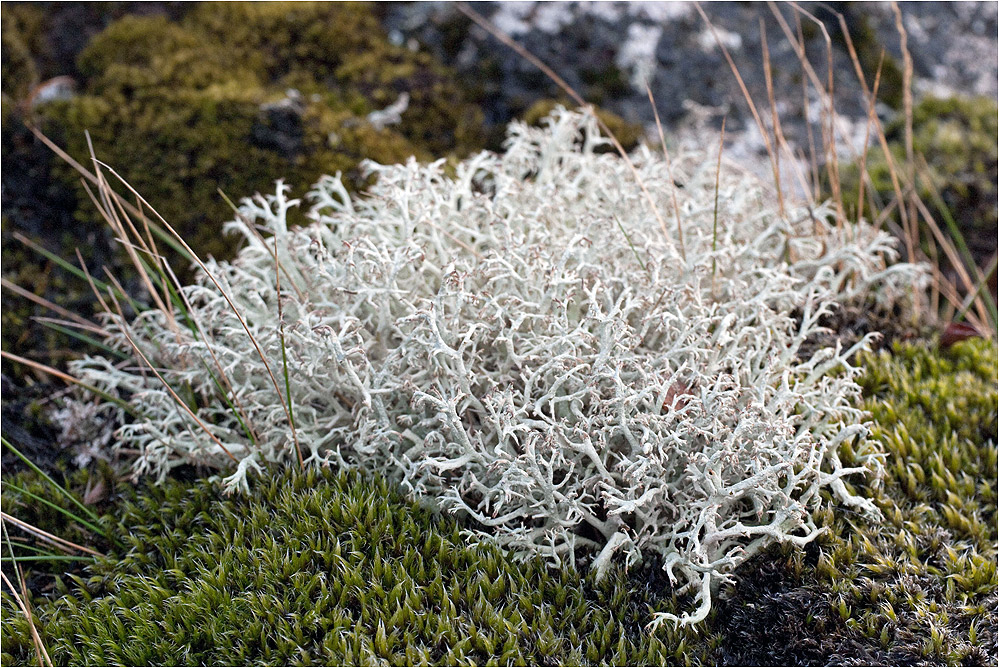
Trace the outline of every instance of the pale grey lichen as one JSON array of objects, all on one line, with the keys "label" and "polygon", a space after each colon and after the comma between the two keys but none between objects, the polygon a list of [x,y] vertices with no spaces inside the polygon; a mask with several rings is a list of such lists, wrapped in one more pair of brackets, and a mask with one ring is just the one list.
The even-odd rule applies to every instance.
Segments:
[{"label": "pale grey lichen", "polygon": [[[109,315],[110,344],[131,355],[130,338],[210,430],[216,444],[142,362],[126,367],[91,357],[73,368],[84,381],[133,402],[143,417],[122,423],[117,444],[140,451],[135,470],[162,475],[178,464],[197,463],[228,473],[226,485],[251,493],[245,474],[265,461],[297,466],[296,437],[307,464],[378,471],[416,496],[475,519],[475,536],[496,541],[519,556],[543,555],[556,565],[586,558],[601,575],[609,565],[657,556],[680,591],[694,594],[696,609],[678,620],[687,624],[706,618],[713,590],[751,555],[777,541],[805,544],[819,533],[809,514],[827,487],[839,501],[876,514],[873,504],[848,492],[844,477],[878,473],[878,453],[868,442],[850,355],[868,342],[806,353],[802,346],[820,331],[820,318],[845,300],[903,298],[925,275],[917,266],[896,263],[891,237],[868,226],[835,220],[833,209],[791,206],[781,216],[774,194],[757,179],[723,163],[714,222],[716,159],[696,154],[673,156],[674,184],[660,155],[643,147],[632,158],[635,171],[618,155],[596,152],[604,143],[592,117],[559,109],[544,129],[513,124],[504,154],[481,153],[451,168],[444,162],[368,167],[376,178],[368,194],[352,199],[337,177],[324,177],[309,195],[311,225],[289,228],[287,188],[245,201],[232,227],[247,243],[234,262],[207,263],[223,293],[207,278],[184,290],[201,330],[171,329],[164,313],[150,309],[131,321]],[[862,465],[844,467],[838,450],[848,440]],[[223,397],[219,366],[235,390]]]}]

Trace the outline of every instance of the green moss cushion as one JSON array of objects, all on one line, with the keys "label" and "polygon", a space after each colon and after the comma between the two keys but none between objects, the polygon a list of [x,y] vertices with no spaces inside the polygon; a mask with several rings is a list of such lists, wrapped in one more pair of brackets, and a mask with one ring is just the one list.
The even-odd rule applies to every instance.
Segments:
[{"label": "green moss cushion", "polygon": [[[946,220],[952,217],[977,263],[983,268],[996,249],[997,201],[997,181],[999,177],[999,115],[995,100],[963,97],[940,98],[928,97],[914,107],[912,120],[917,192],[940,227],[947,231]],[[880,146],[873,146],[869,152],[866,165],[873,187],[865,189],[865,199],[882,206],[896,198],[889,162]],[[905,123],[899,118],[886,129],[886,136],[893,161],[904,178],[906,172]],[[844,200],[850,211],[855,211],[859,192],[858,165],[852,164],[843,172]],[[871,205],[865,204],[865,216],[871,217]],[[899,214],[893,213],[891,218],[901,225]]]},{"label": "green moss cushion", "polygon": [[[229,258],[236,249],[236,238],[222,234],[222,224],[235,216],[219,190],[234,202],[258,192],[272,193],[277,178],[296,184],[298,197],[322,175],[343,171],[351,188],[368,183],[359,164],[364,158],[391,165],[414,155],[423,160],[471,152],[483,145],[482,116],[448,68],[428,54],[390,43],[371,6],[359,3],[263,3],[207,3],[170,11],[181,18],[129,15],[112,21],[125,7],[88,8],[110,23],[76,58],[76,96],[41,105],[27,114],[20,105],[41,77],[68,73],[47,64],[46,34],[55,30],[44,10],[26,4],[5,10],[3,29],[3,138],[4,163],[3,278],[89,318],[94,299],[87,284],[42,261],[12,238],[18,232],[38,241],[63,258],[74,262],[77,246],[96,277],[102,278],[105,264],[127,285],[139,289],[132,268],[91,201],[77,173],[33,138],[22,125],[27,116],[85,166],[92,169],[87,132],[97,157],[115,169],[204,257]],[[53,315],[10,293],[3,317],[3,349],[47,362],[65,358],[64,349],[81,350],[80,342],[29,320],[32,315]],[[405,95],[410,102],[396,124],[369,123],[368,114],[391,106]],[[190,278],[190,263],[160,244],[183,280]],[[23,370],[4,361],[5,374]]]},{"label": "green moss cushion", "polygon": [[918,345],[895,345],[892,355],[883,351],[864,360],[866,372],[860,381],[874,422],[873,434],[884,446],[887,474],[881,487],[865,491],[878,505],[886,519],[880,524],[861,524],[846,512],[826,519],[832,529],[816,571],[829,580],[834,606],[849,625],[908,660],[938,663],[992,664],[996,663],[997,520],[997,359],[995,342],[979,340],[962,341],[943,353]]},{"label": "green moss cushion", "polygon": [[[381,482],[363,482],[358,476],[311,472],[256,482],[252,498],[224,498],[218,485],[203,483],[190,488],[171,483],[124,507],[120,517],[128,548],[123,557],[96,561],[90,577],[68,594],[38,611],[47,648],[56,664],[216,664],[523,663],[602,662],[661,664],[682,659],[693,634],[687,630],[649,638],[642,628],[652,610],[673,609],[674,601],[650,590],[631,588],[622,573],[593,588],[572,571],[552,572],[538,562],[515,565],[494,548],[469,548],[457,525],[403,500]],[[6,608],[3,647],[5,661],[32,661],[33,652],[24,619]]]},{"label": "green moss cushion", "polygon": [[[364,181],[356,166],[363,158],[385,163],[401,162],[413,155],[426,159],[479,146],[481,114],[467,102],[452,75],[429,55],[390,44],[369,7],[358,3],[206,3],[193,9],[178,23],[163,17],[123,17],[93,39],[77,60],[85,81],[80,96],[41,109],[45,127],[65,143],[73,157],[90,164],[85,131],[89,131],[97,156],[120,172],[200,252],[221,257],[231,254],[231,244],[219,235],[220,224],[233,214],[216,190],[220,189],[235,200],[258,191],[270,192],[277,177],[298,184],[312,184],[321,174],[343,171],[358,185]],[[381,127],[367,123],[368,113],[392,105],[405,93],[410,101],[398,124]],[[88,221],[96,219],[90,201],[81,191],[79,217]],[[76,187],[78,177],[65,167],[66,182]]]}]

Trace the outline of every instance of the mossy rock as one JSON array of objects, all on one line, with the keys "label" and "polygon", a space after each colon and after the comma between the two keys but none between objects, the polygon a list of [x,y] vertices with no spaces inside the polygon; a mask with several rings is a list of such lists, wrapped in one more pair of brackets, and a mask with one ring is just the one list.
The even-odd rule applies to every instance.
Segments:
[{"label": "mossy rock", "polygon": [[[979,266],[984,266],[996,249],[997,203],[999,174],[999,110],[995,101],[984,98],[941,98],[929,97],[913,107],[913,146],[918,193],[940,227],[948,234],[946,222],[948,216],[952,216]],[[866,188],[865,211],[878,210],[896,197],[888,161],[881,147],[872,147],[868,155],[867,168],[874,189]],[[904,120],[899,119],[885,129],[893,161],[904,174],[906,159]],[[843,174],[843,201],[855,211],[859,193],[858,165],[847,166]],[[899,215],[895,213],[892,218],[900,225]]]},{"label": "mossy rock", "polygon": [[[390,45],[367,5],[332,3],[211,3],[197,6],[178,22],[162,17],[125,16],[95,38],[77,60],[84,82],[82,94],[69,101],[50,104],[41,110],[44,127],[61,139],[75,158],[89,165],[85,130],[90,133],[96,155],[118,171],[202,254],[231,258],[235,242],[220,235],[220,224],[233,216],[218,189],[233,199],[273,190],[274,179],[285,178],[291,183],[311,184],[322,174],[343,171],[355,188],[365,182],[357,164],[364,159],[388,163],[466,151],[478,147],[480,118],[448,71],[427,55]],[[372,127],[365,115],[393,103],[403,94],[409,95],[409,106],[396,126]],[[97,224],[91,203],[81,194],[77,218]],[[78,180],[68,167],[60,170],[68,184]]]},{"label": "mossy rock", "polygon": [[[516,564],[493,546],[470,547],[457,523],[404,500],[383,482],[314,470],[303,474],[270,472],[268,480],[256,479],[252,496],[224,497],[219,484],[199,483],[192,487],[171,483],[144,493],[120,513],[122,554],[97,561],[66,595],[50,603],[36,599],[35,610],[41,635],[54,662],[61,664],[286,664],[561,664],[656,664],[702,662],[719,641],[717,635],[668,628],[653,636],[643,630],[653,610],[676,610],[676,601],[651,587],[639,588],[619,571],[597,586],[571,569],[553,571],[539,561]],[[11,597],[4,595],[3,658],[5,665],[34,660],[25,618],[13,612]]]},{"label": "mossy rock", "polygon": [[0,79],[2,87],[5,125],[12,104],[24,99],[28,93],[39,81],[38,68],[32,56],[32,47],[37,45],[37,37],[43,18],[41,10],[31,5],[18,5],[4,8],[4,19],[0,33],[0,49],[2,53],[0,72]]},{"label": "mossy rock", "polygon": [[[322,174],[344,173],[349,188],[362,188],[368,181],[358,164],[366,159],[387,163],[465,154],[482,146],[481,113],[467,98],[451,71],[427,54],[390,44],[369,5],[350,3],[207,3],[172,12],[172,17],[128,15],[111,21],[118,9],[93,9],[107,25],[76,58],[77,96],[41,105],[31,112],[33,121],[83,165],[91,166],[86,131],[98,158],[114,168],[170,222],[199,254],[224,259],[235,254],[237,239],[221,234],[222,224],[234,215],[219,190],[234,201],[258,192],[273,193],[276,178],[297,184],[297,197]],[[22,205],[4,200],[4,275],[15,284],[88,317],[92,311],[88,285],[46,265],[11,239],[15,231],[40,241],[56,254],[71,261],[78,246],[91,270],[100,277],[105,264],[129,287],[130,267],[91,201],[77,173],[33,139],[5,97],[4,112],[5,192],[30,193]],[[53,59],[46,46],[44,10],[30,5],[4,8],[4,89],[23,97]],[[79,342],[50,333],[29,320],[32,315],[52,315],[23,299],[11,296],[11,307],[3,314],[4,350],[57,363],[47,352],[80,350]],[[395,103],[405,93],[410,101],[398,124],[377,127],[367,121],[367,114]],[[183,280],[191,279],[191,266],[163,248]]]}]

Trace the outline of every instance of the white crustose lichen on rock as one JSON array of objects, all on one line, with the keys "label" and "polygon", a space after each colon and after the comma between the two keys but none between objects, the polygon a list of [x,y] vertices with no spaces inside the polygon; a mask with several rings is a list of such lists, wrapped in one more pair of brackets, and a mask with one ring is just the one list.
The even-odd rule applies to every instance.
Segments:
[{"label": "white crustose lichen on rock", "polygon": [[[680,589],[695,595],[695,608],[679,621],[696,622],[707,616],[713,589],[752,554],[777,541],[808,542],[819,533],[810,516],[825,486],[842,502],[876,514],[873,504],[848,492],[843,478],[878,472],[878,453],[867,443],[850,354],[839,347],[805,353],[801,346],[818,332],[820,317],[845,301],[904,298],[924,273],[913,265],[895,264],[892,240],[865,224],[837,224],[832,209],[788,206],[785,216],[764,184],[728,165],[722,165],[715,217],[716,159],[702,154],[673,156],[673,185],[662,155],[641,148],[629,164],[616,154],[596,152],[605,145],[591,116],[557,110],[544,130],[513,124],[504,154],[481,153],[450,169],[445,162],[368,167],[377,178],[367,195],[351,198],[336,177],[323,177],[309,196],[311,225],[289,228],[286,213],[298,205],[279,184],[276,195],[245,200],[231,228],[247,237],[245,247],[232,263],[207,263],[220,288],[206,278],[184,290],[201,332],[171,328],[163,312],[150,309],[131,322],[109,315],[110,344],[135,357],[130,339],[173,388],[191,387],[190,406],[215,438],[210,438],[141,360],[125,369],[92,357],[74,365],[80,379],[139,407],[143,418],[122,422],[116,445],[140,450],[136,471],[163,475],[173,466],[195,462],[224,471],[228,487],[248,491],[247,471],[266,461],[298,466],[296,439],[306,464],[360,469],[386,475],[412,494],[473,518],[477,533],[524,557],[540,554],[556,565],[588,560],[600,575],[611,565],[656,556]],[[837,451],[848,440],[864,466],[844,467]],[[223,399],[215,370],[220,366],[235,392]],[[121,411],[108,402],[105,415]]]}]

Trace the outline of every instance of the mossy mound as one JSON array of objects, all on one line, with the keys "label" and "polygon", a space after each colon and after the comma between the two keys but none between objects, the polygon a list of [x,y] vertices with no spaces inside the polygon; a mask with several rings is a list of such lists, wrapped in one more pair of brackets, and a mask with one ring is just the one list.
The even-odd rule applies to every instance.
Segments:
[{"label": "mossy mound", "polygon": [[[52,484],[33,471],[24,471],[3,477],[2,509],[4,513],[60,539],[98,551],[105,551],[112,547],[109,530],[115,525],[110,512],[126,499],[134,496],[134,490],[130,485],[119,483],[110,467],[103,463],[64,474],[53,471],[52,478],[99,518],[92,518],[65,495],[53,489]],[[67,590],[62,578],[68,573],[82,574],[84,568],[92,559],[85,554],[73,550],[61,551],[50,543],[14,524],[6,522],[4,528],[11,542],[3,545],[4,573],[14,582],[18,581],[8,562],[12,553],[20,562],[27,586],[34,594],[47,597]],[[48,559],[54,553],[59,559]]]},{"label": "mossy mound", "polygon": [[4,124],[11,111],[12,101],[24,99],[33,86],[39,82],[38,68],[32,57],[32,48],[37,41],[38,27],[43,20],[42,12],[30,6],[5,8],[4,19],[0,33],[0,49],[3,65],[0,69],[0,86],[3,96],[3,108]]},{"label": "mossy mound", "polygon": [[[356,475],[311,472],[255,481],[253,498],[222,498],[219,484],[165,485],[124,506],[120,517],[124,555],[98,560],[71,593],[48,604],[35,603],[39,627],[54,662],[62,664],[369,664],[537,664],[572,663],[661,664],[704,660],[719,638],[702,635],[699,652],[691,651],[695,632],[670,630],[651,637],[643,628],[653,610],[675,609],[676,601],[659,591],[637,588],[620,572],[595,586],[571,570],[554,572],[538,561],[514,565],[497,548],[468,546],[456,523],[405,501],[382,482],[366,482]],[[12,611],[10,597],[4,596],[4,664],[34,660],[25,619]]]},{"label": "mossy mound", "polygon": [[[76,246],[98,278],[106,264],[130,288],[128,262],[116,250],[108,228],[99,217],[76,173],[26,132],[22,120],[31,119],[87,168],[91,166],[86,131],[97,156],[120,173],[202,256],[232,257],[237,240],[221,234],[221,225],[234,214],[218,190],[234,200],[260,192],[272,192],[277,177],[299,185],[298,196],[321,175],[342,171],[353,188],[367,182],[358,164],[365,159],[388,163],[466,153],[482,147],[481,112],[469,102],[453,74],[432,56],[390,43],[369,5],[349,3],[220,3],[170,9],[171,16],[126,14],[128,7],[90,7],[88,28],[106,24],[70,66],[52,52],[53,29],[44,9],[29,5],[5,8],[3,34],[4,132],[4,276],[13,283],[88,317],[93,299],[87,284],[43,263],[11,238],[15,231],[41,242],[57,255],[73,261]],[[48,362],[58,361],[52,350],[80,348],[79,342],[48,331],[30,320],[31,315],[50,315],[21,297],[11,295],[3,317],[4,349]],[[76,78],[77,94],[29,109],[25,101],[40,79],[66,73]],[[395,124],[371,123],[367,115],[395,104],[405,94],[409,105]],[[190,277],[186,260],[174,264],[183,280]]]},{"label": "mossy mound", "polygon": [[887,475],[881,487],[865,490],[885,515],[882,524],[860,524],[844,512],[829,523],[833,528],[816,571],[830,580],[836,608],[847,623],[892,652],[915,661],[954,664],[995,664],[997,635],[996,507],[997,493],[997,358],[995,341],[969,340],[942,352],[911,344],[894,346],[893,355],[883,352],[864,360],[866,372],[860,381],[874,422],[873,435],[885,448]]},{"label": "mossy mound", "polygon": [[[84,131],[89,131],[97,157],[116,168],[200,252],[228,258],[233,246],[219,234],[219,224],[233,215],[217,190],[236,198],[271,189],[278,175],[294,183],[309,184],[325,173],[346,172],[355,186],[364,183],[357,164],[364,158],[387,163],[467,151],[479,145],[480,113],[466,101],[451,73],[429,56],[390,44],[368,6],[348,3],[211,3],[197,6],[177,22],[163,17],[127,16],[109,26],[82,51],[77,63],[84,80],[80,96],[42,108],[43,126],[60,137],[73,157],[87,163],[88,151]],[[393,104],[405,93],[410,102],[397,124],[382,126],[367,121],[367,114]],[[90,221],[95,216],[87,198],[83,195],[77,217]],[[66,169],[65,178],[75,184],[77,177]]]},{"label": "mossy mound", "polygon": [[[945,221],[952,216],[979,266],[984,266],[996,249],[997,203],[999,174],[999,110],[995,101],[984,98],[942,98],[928,97],[913,107],[913,145],[918,193],[940,227],[946,231]],[[865,188],[865,211],[878,210],[896,197],[888,162],[880,146],[870,149],[867,165],[874,189]],[[906,165],[904,120],[899,119],[885,128],[890,151],[896,165]],[[859,190],[857,165],[851,165],[843,173],[843,201],[852,209],[856,208]],[[896,212],[892,217],[900,224]]]}]

